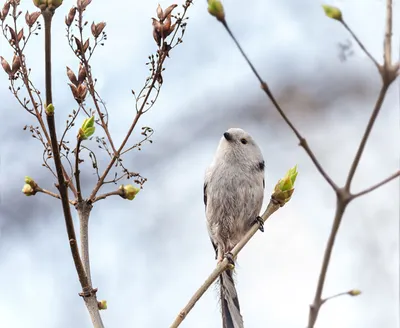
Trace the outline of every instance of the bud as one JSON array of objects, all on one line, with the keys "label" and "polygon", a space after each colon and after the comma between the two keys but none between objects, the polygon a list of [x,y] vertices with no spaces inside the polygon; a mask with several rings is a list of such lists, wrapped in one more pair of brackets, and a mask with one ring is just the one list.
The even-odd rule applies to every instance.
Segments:
[{"label": "bud", "polygon": [[77,7],[76,9],[76,7],[72,7],[69,12],[68,14],[65,18],[65,24],[69,27],[70,27],[74,19],[76,12]]},{"label": "bud", "polygon": [[171,5],[167,8],[165,10],[163,14],[162,18],[158,17],[163,20],[167,18],[177,6],[177,4],[173,4]]},{"label": "bud", "polygon": [[10,2],[8,1],[6,1],[4,5],[0,14],[0,20],[3,21],[5,20],[8,14],[10,7]]},{"label": "bud", "polygon": [[48,9],[53,11],[57,8],[62,4],[63,0],[33,0],[34,5],[42,10],[42,11]]},{"label": "bud", "polygon": [[298,174],[297,169],[297,164],[296,166],[290,169],[286,174],[284,178],[279,180],[274,189],[274,191],[271,197],[283,205],[289,201],[294,191],[294,184]]},{"label": "bud", "polygon": [[91,31],[93,36],[96,38],[101,34],[106,25],[106,23],[105,22],[101,22],[97,24],[96,24],[93,22],[91,26]]},{"label": "bud", "polygon": [[362,292],[360,290],[356,289],[353,289],[349,291],[348,294],[352,296],[357,296],[361,294]]},{"label": "bud", "polygon": [[38,11],[31,14],[27,11],[25,16],[26,24],[30,27],[32,27],[35,22],[36,22],[38,18],[41,14],[42,13]]},{"label": "bud", "polygon": [[91,136],[95,132],[94,121],[94,116],[85,119],[79,131],[78,138],[79,136],[80,140],[85,140]]},{"label": "bud", "polygon": [[71,82],[72,83],[76,86],[78,86],[78,81],[73,71],[67,66],[66,68],[67,70],[67,75],[69,79]]},{"label": "bud", "polygon": [[322,5],[324,11],[327,17],[340,21],[342,21],[342,14],[340,9],[339,8],[327,5]]},{"label": "bud", "polygon": [[21,65],[21,61],[19,56],[14,55],[14,56],[12,64],[11,74],[13,75],[20,69]]},{"label": "bud", "polygon": [[78,0],[77,3],[77,9],[81,12],[83,12],[86,8],[91,2],[93,0]]},{"label": "bud", "polygon": [[139,193],[140,189],[129,184],[130,185],[122,185],[118,188],[124,193],[121,196],[122,198],[130,200],[133,200],[138,193]]},{"label": "bud", "polygon": [[216,17],[218,21],[223,22],[225,21],[225,15],[223,6],[220,0],[208,0],[208,11],[212,16]]},{"label": "bud", "polygon": [[22,189],[22,192],[27,196],[31,196],[36,194],[36,192],[32,187],[31,185],[27,184],[25,184]]},{"label": "bud", "polygon": [[11,68],[8,62],[1,56],[0,57],[1,64],[5,72],[9,75],[11,75]]},{"label": "bud", "polygon": [[164,15],[163,11],[160,5],[161,4],[158,4],[157,11],[157,15],[160,20],[162,20]]},{"label": "bud", "polygon": [[36,183],[31,177],[27,176],[25,176],[24,182],[29,185],[34,189],[38,188],[37,187],[37,184]]},{"label": "bud", "polygon": [[53,104],[50,104],[46,106],[46,114],[49,115],[53,115],[54,113],[54,109],[55,109]]},{"label": "bud", "polygon": [[75,99],[79,104],[83,102],[84,101],[87,94],[87,88],[85,84],[82,83],[80,83],[77,88],[74,84],[69,84],[70,87],[72,92]]},{"label": "bud", "polygon": [[87,76],[85,67],[80,64],[79,66],[78,77],[78,83],[80,84],[84,82],[86,78],[86,76]]},{"label": "bud", "polygon": [[101,310],[106,310],[107,308],[107,302],[106,300],[102,300],[98,302],[98,309]]}]

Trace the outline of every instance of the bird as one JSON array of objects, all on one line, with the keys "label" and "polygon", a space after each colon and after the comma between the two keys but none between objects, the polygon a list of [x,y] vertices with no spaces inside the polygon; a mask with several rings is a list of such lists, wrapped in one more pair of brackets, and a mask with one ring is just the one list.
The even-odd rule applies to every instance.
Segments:
[{"label": "bird", "polygon": [[[224,132],[221,138],[212,162],[206,170],[204,182],[204,200],[207,230],[216,254],[215,258],[220,262],[226,257],[234,265],[234,260],[230,252],[249,230],[253,224],[259,223],[259,229],[263,231],[263,222],[259,215],[263,203],[265,184],[265,163],[261,150],[250,134],[239,128],[231,128]],[[219,278],[220,297],[223,328],[243,328],[243,322],[238,297],[233,278],[233,271],[232,267],[224,271]]]}]

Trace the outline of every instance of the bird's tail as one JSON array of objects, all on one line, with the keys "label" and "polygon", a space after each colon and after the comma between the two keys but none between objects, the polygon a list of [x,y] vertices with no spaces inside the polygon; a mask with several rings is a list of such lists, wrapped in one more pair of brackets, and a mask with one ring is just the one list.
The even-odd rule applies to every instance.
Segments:
[{"label": "bird's tail", "polygon": [[233,279],[233,270],[228,269],[220,275],[220,287],[221,307],[223,326],[223,328],[244,328],[243,319],[240,313],[240,308],[237,293]]}]

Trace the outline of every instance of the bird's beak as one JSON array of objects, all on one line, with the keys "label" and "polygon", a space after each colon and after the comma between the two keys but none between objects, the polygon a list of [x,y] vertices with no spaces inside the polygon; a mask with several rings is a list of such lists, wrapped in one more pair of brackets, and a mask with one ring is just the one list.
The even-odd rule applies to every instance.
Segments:
[{"label": "bird's beak", "polygon": [[224,136],[227,141],[231,141],[232,139],[232,137],[230,133],[226,132],[225,131]]}]

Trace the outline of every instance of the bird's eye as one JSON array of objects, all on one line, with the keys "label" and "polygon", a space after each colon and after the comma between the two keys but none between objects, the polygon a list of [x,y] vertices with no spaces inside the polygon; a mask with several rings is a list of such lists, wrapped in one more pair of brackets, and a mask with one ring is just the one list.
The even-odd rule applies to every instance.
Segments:
[{"label": "bird's eye", "polygon": [[247,144],[247,140],[243,138],[240,140],[242,144]]}]

